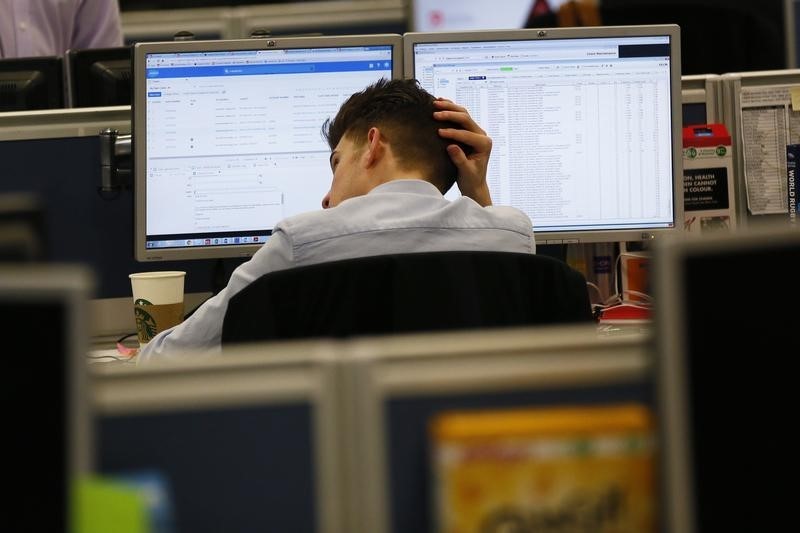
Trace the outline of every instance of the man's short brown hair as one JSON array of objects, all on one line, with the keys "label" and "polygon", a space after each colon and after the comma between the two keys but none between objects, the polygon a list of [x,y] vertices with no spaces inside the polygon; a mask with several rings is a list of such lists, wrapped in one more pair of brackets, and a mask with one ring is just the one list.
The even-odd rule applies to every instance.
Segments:
[{"label": "man's short brown hair", "polygon": [[438,136],[439,128],[459,128],[457,124],[434,119],[434,97],[422,88],[416,80],[392,80],[382,79],[351,96],[343,104],[334,118],[326,120],[321,129],[332,151],[345,135],[358,146],[366,142],[369,128],[378,127],[391,146],[400,168],[404,170],[418,170],[444,193],[450,188],[457,178],[457,170],[446,151],[446,147],[454,142]]}]

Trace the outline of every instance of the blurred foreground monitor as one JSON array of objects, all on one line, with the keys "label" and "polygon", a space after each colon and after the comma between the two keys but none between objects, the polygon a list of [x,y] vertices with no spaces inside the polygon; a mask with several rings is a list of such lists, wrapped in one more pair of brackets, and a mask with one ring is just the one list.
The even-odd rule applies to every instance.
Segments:
[{"label": "blurred foreground monitor", "polygon": [[3,372],[6,379],[2,389],[5,462],[3,477],[7,489],[3,505],[6,510],[2,522],[4,531],[30,531],[67,532],[70,519],[69,503],[72,493],[72,482],[91,469],[92,445],[86,372],[87,307],[92,281],[87,269],[71,266],[22,266],[0,265],[0,322],[4,327],[6,355]]},{"label": "blurred foreground monitor", "polygon": [[776,226],[755,228],[733,234],[705,234],[702,238],[666,240],[654,249],[658,409],[661,431],[664,525],[665,533],[778,531],[794,521],[794,511],[784,487],[793,452],[788,446],[796,401],[794,378],[789,366],[797,350],[797,297],[791,288],[796,282],[800,260],[800,231],[787,222]]}]

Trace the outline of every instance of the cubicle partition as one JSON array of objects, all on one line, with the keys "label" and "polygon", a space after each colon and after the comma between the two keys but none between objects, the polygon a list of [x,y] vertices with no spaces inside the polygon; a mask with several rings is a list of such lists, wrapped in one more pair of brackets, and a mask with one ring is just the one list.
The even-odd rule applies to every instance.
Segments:
[{"label": "cubicle partition", "polygon": [[263,29],[275,35],[317,34],[332,35],[390,33],[402,34],[408,28],[404,6],[404,2],[396,0],[362,0],[358,1],[332,2],[328,1],[308,2],[295,2],[288,4],[253,5],[241,7],[236,13],[234,29],[242,37],[249,37],[254,30]]},{"label": "cubicle partition", "polygon": [[731,134],[734,148],[734,174],[737,178],[737,218],[747,225],[776,222],[782,219],[788,220],[787,171],[786,145],[800,143],[800,69],[730,73],[722,75],[723,97],[723,121]]},{"label": "cubicle partition", "polygon": [[125,186],[109,191],[101,191],[101,140],[99,134],[102,130],[113,129],[124,135],[131,132],[129,105],[97,108],[67,109],[4,113],[0,125],[0,193],[26,192],[37,195],[44,213],[46,245],[43,258],[48,261],[82,263],[92,268],[97,281],[94,296],[103,308],[94,314],[103,322],[92,329],[94,334],[116,334],[134,330],[133,314],[130,310],[130,284],[128,274],[142,270],[183,270],[187,272],[186,285],[190,305],[224,285],[231,271],[245,259],[190,261],[172,261],[149,265],[141,265],[134,259],[133,192],[131,187]]},{"label": "cubicle partition", "polygon": [[[158,364],[94,366],[93,391],[96,420],[96,467],[101,474],[129,478],[150,473],[163,481],[170,495],[177,531],[274,531],[370,533],[437,530],[437,514],[433,507],[435,477],[431,475],[429,425],[438,415],[464,409],[637,406],[649,412],[653,404],[647,333],[599,335],[592,325],[582,325],[386,336],[347,340],[245,345],[226,350],[222,356],[184,356]],[[655,494],[642,490],[646,513],[652,516]]]},{"label": "cubicle partition", "polygon": [[179,9],[123,11],[121,15],[124,37],[127,43],[146,41],[170,41],[178,31],[190,31],[196,39],[229,39],[248,38],[254,30],[262,30],[271,35],[298,35],[318,34],[331,35],[393,33],[402,33],[407,30],[406,9],[404,0],[351,0],[347,1],[320,1],[265,3],[250,3],[245,5]]},{"label": "cubicle partition", "polygon": [[239,37],[233,9],[228,7],[208,7],[206,8],[169,9],[160,10],[126,11],[121,12],[121,20],[124,40],[128,44],[143,41],[171,41],[177,32],[191,32],[195,39],[231,39]]}]

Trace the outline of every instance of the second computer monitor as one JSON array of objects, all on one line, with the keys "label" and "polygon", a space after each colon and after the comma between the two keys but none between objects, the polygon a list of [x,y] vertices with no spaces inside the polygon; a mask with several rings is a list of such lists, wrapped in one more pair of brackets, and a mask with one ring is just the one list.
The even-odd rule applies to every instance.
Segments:
[{"label": "second computer monitor", "polygon": [[401,78],[401,35],[380,35],[147,43],[134,46],[134,126],[136,202],[136,256],[139,261],[250,256],[267,240],[276,222],[294,214],[318,209],[331,183],[330,150],[320,131],[325,120],[334,116],[345,99],[381,78]]},{"label": "second computer monitor", "polygon": [[68,83],[69,103],[70,107],[87,107],[131,105],[131,49],[128,45],[123,47],[80,49],[69,50],[66,55],[66,70]]},{"label": "second computer monitor", "polygon": [[653,26],[565,28],[441,33],[409,33],[404,36],[405,76],[418,79],[429,92],[464,105],[478,124],[494,139],[487,179],[494,203],[515,206],[530,215],[539,244],[648,240],[663,232],[675,231],[682,219],[681,120],[680,93],[680,34],[677,25]]},{"label": "second computer monitor", "polygon": [[56,56],[42,56],[40,57],[8,58],[0,59],[0,112],[15,111],[27,111],[45,109],[54,109],[63,107],[64,100],[63,79],[63,58]]}]

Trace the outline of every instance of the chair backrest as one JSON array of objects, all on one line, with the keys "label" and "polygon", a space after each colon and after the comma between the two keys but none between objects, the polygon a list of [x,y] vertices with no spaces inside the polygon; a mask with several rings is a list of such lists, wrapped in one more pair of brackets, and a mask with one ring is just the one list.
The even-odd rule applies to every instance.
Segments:
[{"label": "chair backrest", "polygon": [[592,321],[588,291],[583,275],[562,261],[543,255],[501,252],[427,252],[420,253],[384,255],[329,262],[268,273],[255,281],[230,299],[223,326],[221,343],[411,332]]}]

